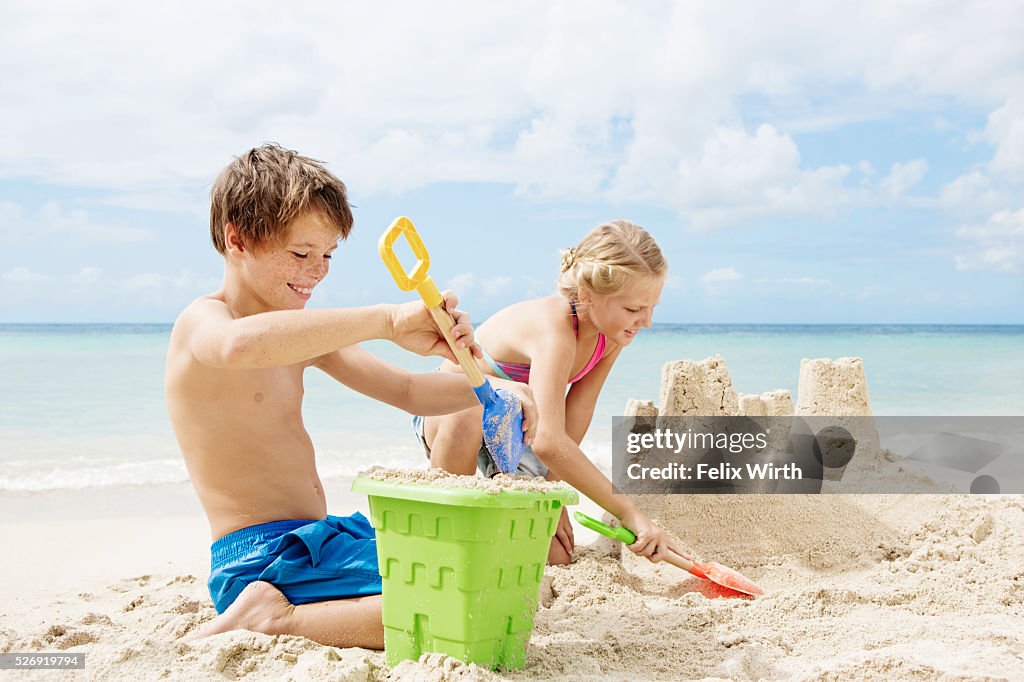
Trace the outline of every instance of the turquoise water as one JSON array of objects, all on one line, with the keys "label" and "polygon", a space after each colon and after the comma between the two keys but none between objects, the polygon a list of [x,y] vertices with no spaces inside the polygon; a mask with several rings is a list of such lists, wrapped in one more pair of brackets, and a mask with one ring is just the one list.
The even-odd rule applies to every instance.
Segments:
[{"label": "turquoise water", "polygon": [[[176,482],[187,480],[166,415],[163,399],[163,366],[170,325],[0,325],[0,491]],[[795,399],[801,357],[863,357],[875,414],[894,415],[1024,415],[1024,326],[930,326],[658,325],[644,333],[619,358],[599,401],[584,449],[600,463],[610,463],[610,417],[621,412],[628,398],[658,399],[661,367],[666,361],[720,354],[727,360],[737,392],[757,393],[776,388],[790,389]],[[304,419],[317,447],[319,467],[324,478],[351,475],[369,465],[417,466],[422,460],[404,413],[355,394],[314,369],[307,373]],[[385,359],[415,371],[430,371],[437,359],[411,356],[386,343],[373,341],[365,346]]]}]

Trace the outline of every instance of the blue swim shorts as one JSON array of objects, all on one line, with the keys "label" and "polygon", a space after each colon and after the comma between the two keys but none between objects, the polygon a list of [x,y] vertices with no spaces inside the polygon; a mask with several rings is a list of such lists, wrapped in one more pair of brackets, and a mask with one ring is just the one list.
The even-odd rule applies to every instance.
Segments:
[{"label": "blue swim shorts", "polygon": [[216,540],[211,547],[211,574],[208,581],[208,587],[217,613],[223,613],[247,585],[255,581],[266,581],[279,588],[293,605],[378,594],[382,592],[374,531],[368,520],[359,512],[347,517],[329,516],[320,521],[290,520],[267,523],[241,529]]}]

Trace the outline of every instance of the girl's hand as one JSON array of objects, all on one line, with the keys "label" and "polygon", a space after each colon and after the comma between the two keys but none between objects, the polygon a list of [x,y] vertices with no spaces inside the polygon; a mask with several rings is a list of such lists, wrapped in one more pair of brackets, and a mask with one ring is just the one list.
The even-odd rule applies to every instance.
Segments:
[{"label": "girl's hand", "polygon": [[526,446],[532,445],[537,430],[538,418],[537,408],[532,391],[527,384],[506,380],[488,375],[487,379],[495,389],[500,388],[515,396],[521,403],[523,414],[523,441]]},{"label": "girl's hand", "polygon": [[556,533],[548,554],[548,563],[552,565],[564,565],[571,562],[574,550],[574,535],[571,523],[568,516],[567,508],[563,506]]},{"label": "girl's hand", "polygon": [[654,523],[651,519],[641,512],[636,511],[625,516],[621,520],[623,526],[631,530],[636,536],[636,540],[626,547],[633,552],[648,559],[652,562],[658,562],[664,559],[667,553],[673,550],[673,543],[666,532]]}]

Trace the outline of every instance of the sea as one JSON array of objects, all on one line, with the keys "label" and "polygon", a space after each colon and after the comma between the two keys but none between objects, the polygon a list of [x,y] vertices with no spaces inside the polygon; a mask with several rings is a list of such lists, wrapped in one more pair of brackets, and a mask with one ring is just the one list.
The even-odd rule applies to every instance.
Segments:
[{"label": "sea", "polygon": [[[168,418],[163,397],[163,370],[171,325],[153,324],[0,324],[0,494],[71,489],[174,484],[188,479]],[[604,469],[611,465],[611,417],[621,414],[628,398],[658,400],[662,367],[667,361],[724,356],[737,393],[756,393],[779,388],[791,390],[795,403],[801,358],[863,357],[873,411],[877,415],[1024,415],[1024,325],[731,325],[657,324],[645,331],[622,353],[604,387],[582,449]],[[304,421],[317,450],[318,468],[324,480],[347,478],[372,465],[422,467],[424,454],[412,435],[408,414],[355,393],[314,368],[305,376]],[[363,345],[381,358],[414,371],[432,371],[438,359],[413,356],[386,342],[371,342]]]}]

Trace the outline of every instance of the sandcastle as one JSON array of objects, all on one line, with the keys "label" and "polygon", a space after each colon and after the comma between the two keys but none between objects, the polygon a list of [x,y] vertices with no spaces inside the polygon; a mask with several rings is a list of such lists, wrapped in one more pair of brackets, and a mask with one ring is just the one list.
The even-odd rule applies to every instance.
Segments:
[{"label": "sandcastle", "polygon": [[659,417],[676,416],[724,416],[785,417],[789,416],[870,417],[872,413],[862,359],[845,357],[834,360],[823,358],[802,360],[799,374],[798,399],[795,408],[789,391],[784,389],[769,390],[759,394],[736,394],[725,358],[719,355],[699,361],[689,360],[670,361],[663,366],[659,405],[650,400],[628,399],[623,415],[640,423],[651,423]]},{"label": "sandcastle", "polygon": [[651,416],[722,415],[775,416],[803,415],[868,416],[872,414],[862,358],[855,357],[803,359],[799,370],[798,398],[795,410],[789,390],[777,389],[758,394],[736,394],[727,363],[720,354],[700,361],[686,359],[668,362],[663,366],[659,405],[655,408],[653,401],[634,399],[627,400],[627,415],[634,411],[636,415]]},{"label": "sandcastle", "polygon": [[[716,355],[700,360],[677,360],[666,364],[662,373],[662,386],[657,407],[651,400],[629,399],[626,405],[626,428],[653,429],[658,419],[677,416],[744,417],[760,418],[785,417],[803,417],[804,422],[820,421],[835,425],[837,416],[862,417],[871,415],[863,364],[860,357],[802,359],[796,409],[790,391],[777,389],[756,393],[736,393],[725,357]],[[759,518],[765,514],[765,503],[760,495],[640,495],[630,497],[642,511],[678,537],[692,538],[709,510],[727,507],[743,518]],[[811,516],[826,515],[828,499],[817,496],[787,496],[790,501]],[[776,422],[769,432],[769,449],[780,449],[789,440],[792,420],[782,419]],[[737,547],[762,545],[763,529],[756,525],[735,529],[744,539],[737,542]],[[815,552],[820,540],[809,536],[803,546],[809,554]],[[627,551],[620,555],[628,563],[640,562]],[[838,484],[827,479],[833,477],[826,471],[821,487]],[[870,446],[877,450],[878,434],[871,433]],[[771,509],[791,509],[772,504]],[[792,544],[796,540],[787,536],[787,542]]]},{"label": "sandcastle", "polygon": [[[841,479],[851,456],[877,454],[879,449],[878,437],[870,418],[872,413],[862,358],[802,359],[800,368],[797,399],[795,407],[790,392],[784,389],[769,390],[759,394],[736,393],[726,361],[720,354],[697,361],[688,359],[669,362],[664,365],[658,405],[649,400],[630,399],[626,402],[624,427],[626,431],[651,431],[662,417],[711,417],[746,416],[754,418],[803,417],[797,424],[800,433],[790,433],[792,420],[769,420],[768,450],[782,450],[787,444],[812,450],[817,447],[819,460],[823,433],[836,435],[834,442],[841,444],[849,433],[856,444],[856,451],[845,451],[837,446],[831,462],[826,454],[823,474],[825,484]],[[644,506],[656,506],[655,495],[650,495]],[[638,461],[647,453],[633,455]]]}]

